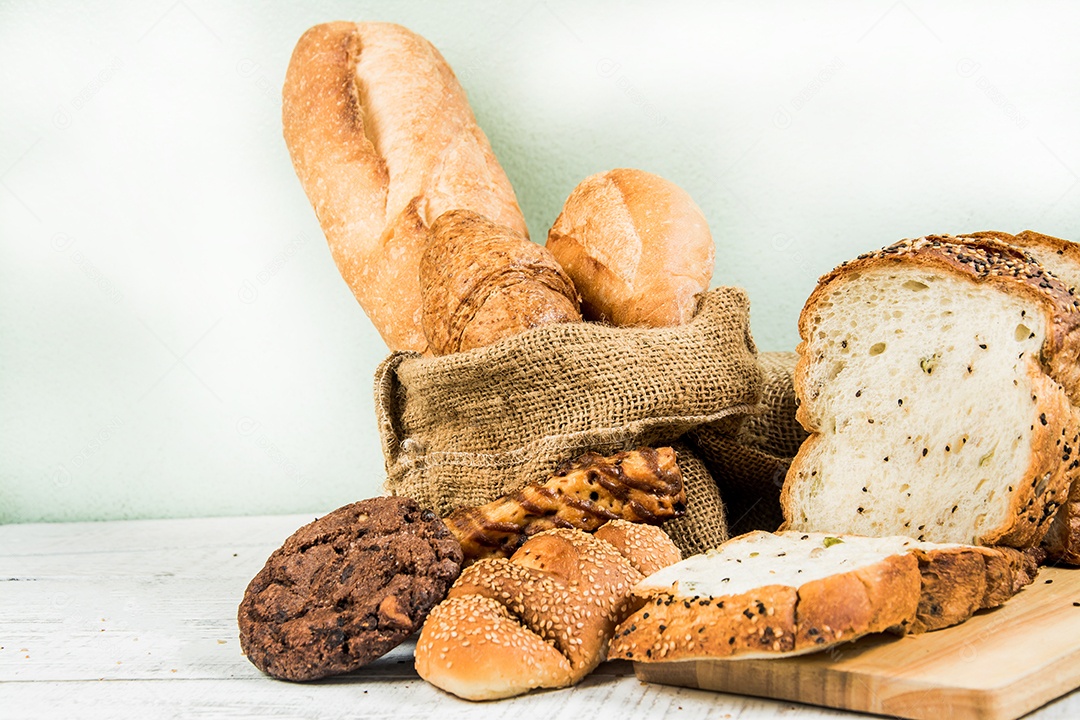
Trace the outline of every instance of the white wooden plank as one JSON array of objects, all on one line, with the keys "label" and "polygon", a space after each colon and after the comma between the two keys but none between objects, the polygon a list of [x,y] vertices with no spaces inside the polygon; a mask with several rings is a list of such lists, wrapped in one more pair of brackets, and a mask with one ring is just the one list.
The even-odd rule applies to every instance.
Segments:
[{"label": "white wooden plank", "polygon": [[547,720],[579,720],[583,718],[657,719],[702,720],[708,718],[769,719],[786,716],[817,720],[823,718],[850,718],[850,714],[791,704],[748,699],[682,688],[648,686],[626,677],[620,683],[604,677],[592,677],[573,689],[541,692],[496,702],[471,703],[442,692],[416,678],[389,681],[350,676],[346,679],[300,684],[258,679],[226,681],[194,680],[156,683],[131,681],[52,683],[14,683],[3,686],[4,706],[18,717],[138,719],[153,718],[291,718],[398,720],[405,718],[438,718],[442,720],[521,720],[532,717]]},{"label": "white wooden plank", "polygon": [[221,547],[255,542],[277,546],[296,529],[318,517],[319,512],[295,515],[154,520],[139,520],[116,522],[38,523],[0,525],[0,559],[11,556],[60,554],[73,556],[88,552],[111,552],[165,551],[181,547]]},{"label": "white wooden plank", "polygon": [[[421,682],[412,665],[412,643],[407,643],[373,665],[344,677],[308,684],[285,683],[263,676],[239,652],[235,614],[245,586],[273,549],[314,515],[299,516],[5,526],[0,532],[0,717],[90,718],[202,717],[241,718],[438,717],[451,720],[481,713],[490,718],[567,718],[590,717],[766,718],[779,715],[802,718],[839,718],[853,715],[809,706],[639,683],[627,663],[606,663],[580,687],[480,705],[459,700]],[[1035,713],[1039,719],[1080,717],[1080,695],[1073,694]]]}]

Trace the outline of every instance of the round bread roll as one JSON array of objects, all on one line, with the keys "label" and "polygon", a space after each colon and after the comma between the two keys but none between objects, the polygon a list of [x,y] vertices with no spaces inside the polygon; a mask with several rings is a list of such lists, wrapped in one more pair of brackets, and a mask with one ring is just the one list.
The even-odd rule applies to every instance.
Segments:
[{"label": "round bread roll", "polygon": [[582,317],[621,326],[663,327],[681,324],[692,318],[696,307],[696,295],[708,289],[713,270],[714,246],[704,215],[685,191],[659,176],[635,169],[617,169],[587,177],[572,191],[548,235],[546,245],[576,285],[581,297]]}]

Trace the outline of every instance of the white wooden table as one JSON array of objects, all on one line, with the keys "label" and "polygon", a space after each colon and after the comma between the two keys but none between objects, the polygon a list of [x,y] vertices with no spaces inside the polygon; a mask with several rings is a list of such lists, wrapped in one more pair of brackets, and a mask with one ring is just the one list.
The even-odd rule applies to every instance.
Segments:
[{"label": "white wooden table", "polygon": [[[640,683],[627,662],[607,662],[580,686],[491,703],[473,704],[441,692],[420,679],[413,669],[411,642],[372,665],[347,676],[306,684],[281,682],[264,676],[240,654],[234,613],[248,581],[285,538],[314,515],[0,526],[0,718],[327,718],[471,717],[529,719],[613,717],[626,718],[851,718],[853,714],[800,705]],[[1080,693],[1072,693],[1033,714],[1041,720],[1080,717]]]}]

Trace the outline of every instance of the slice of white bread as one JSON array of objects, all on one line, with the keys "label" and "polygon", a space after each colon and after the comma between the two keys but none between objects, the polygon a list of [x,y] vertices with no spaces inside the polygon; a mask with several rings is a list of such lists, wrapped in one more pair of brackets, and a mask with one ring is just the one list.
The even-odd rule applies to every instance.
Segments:
[{"label": "slice of white bread", "polygon": [[800,315],[801,340],[795,383],[800,403],[796,417],[811,435],[801,447],[787,475],[781,497],[786,529],[874,535],[906,535],[929,541],[1030,547],[1040,541],[1069,491],[1066,469],[1080,441],[1080,423],[1068,393],[1079,389],[1080,305],[1066,287],[1021,250],[990,239],[945,236],[907,240],[844,264],[822,278]]},{"label": "slice of white bread", "polygon": [[[1071,294],[1077,298],[1080,285],[1080,244],[1028,230],[1024,230],[1016,235],[993,231],[973,233],[966,237],[990,237],[1021,248],[1068,286]],[[1051,560],[1080,566],[1080,455],[1062,461],[1067,463],[1066,470],[1069,476],[1070,488],[1067,501],[1057,512],[1043,541],[1043,545],[1048,552]]]},{"label": "slice of white bread", "polygon": [[789,532],[770,533],[756,531],[732,539],[716,549],[661,569],[636,585],[632,594],[645,604],[617,627],[607,657],[646,662],[734,658],[775,657],[813,652],[872,633],[887,630],[900,633],[935,630],[961,622],[977,610],[1000,605],[1034,577],[1034,566],[1019,551],[960,545],[923,543],[904,537],[874,537]]}]

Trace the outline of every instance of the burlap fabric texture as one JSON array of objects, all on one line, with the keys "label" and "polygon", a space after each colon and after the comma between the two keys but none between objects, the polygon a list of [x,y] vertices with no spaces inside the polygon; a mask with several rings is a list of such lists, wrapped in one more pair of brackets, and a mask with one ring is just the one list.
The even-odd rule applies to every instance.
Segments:
[{"label": "burlap fabric texture", "polygon": [[783,520],[779,501],[781,488],[792,459],[808,435],[795,419],[797,405],[794,387],[794,370],[798,356],[794,353],[761,353],[759,359],[764,378],[760,409],[734,430],[716,425],[702,426],[690,432],[687,441],[705,464],[720,488],[726,506],[729,529],[732,536],[755,530],[775,531]]},{"label": "burlap fabric texture", "polygon": [[716,436],[736,437],[747,415],[759,409],[764,377],[749,330],[749,302],[743,289],[724,287],[702,294],[696,316],[686,325],[660,329],[615,328],[593,323],[558,324],[537,328],[483,348],[436,358],[401,352],[392,354],[381,364],[376,377],[376,409],[388,477],[385,489],[392,494],[408,496],[444,515],[460,506],[484,504],[527,483],[546,480],[559,464],[588,451],[610,453],[643,445],[675,445],[687,488],[687,515],[664,526],[685,554],[700,552],[724,542],[728,534],[720,490],[692,445],[678,443],[689,431],[708,426]]}]

